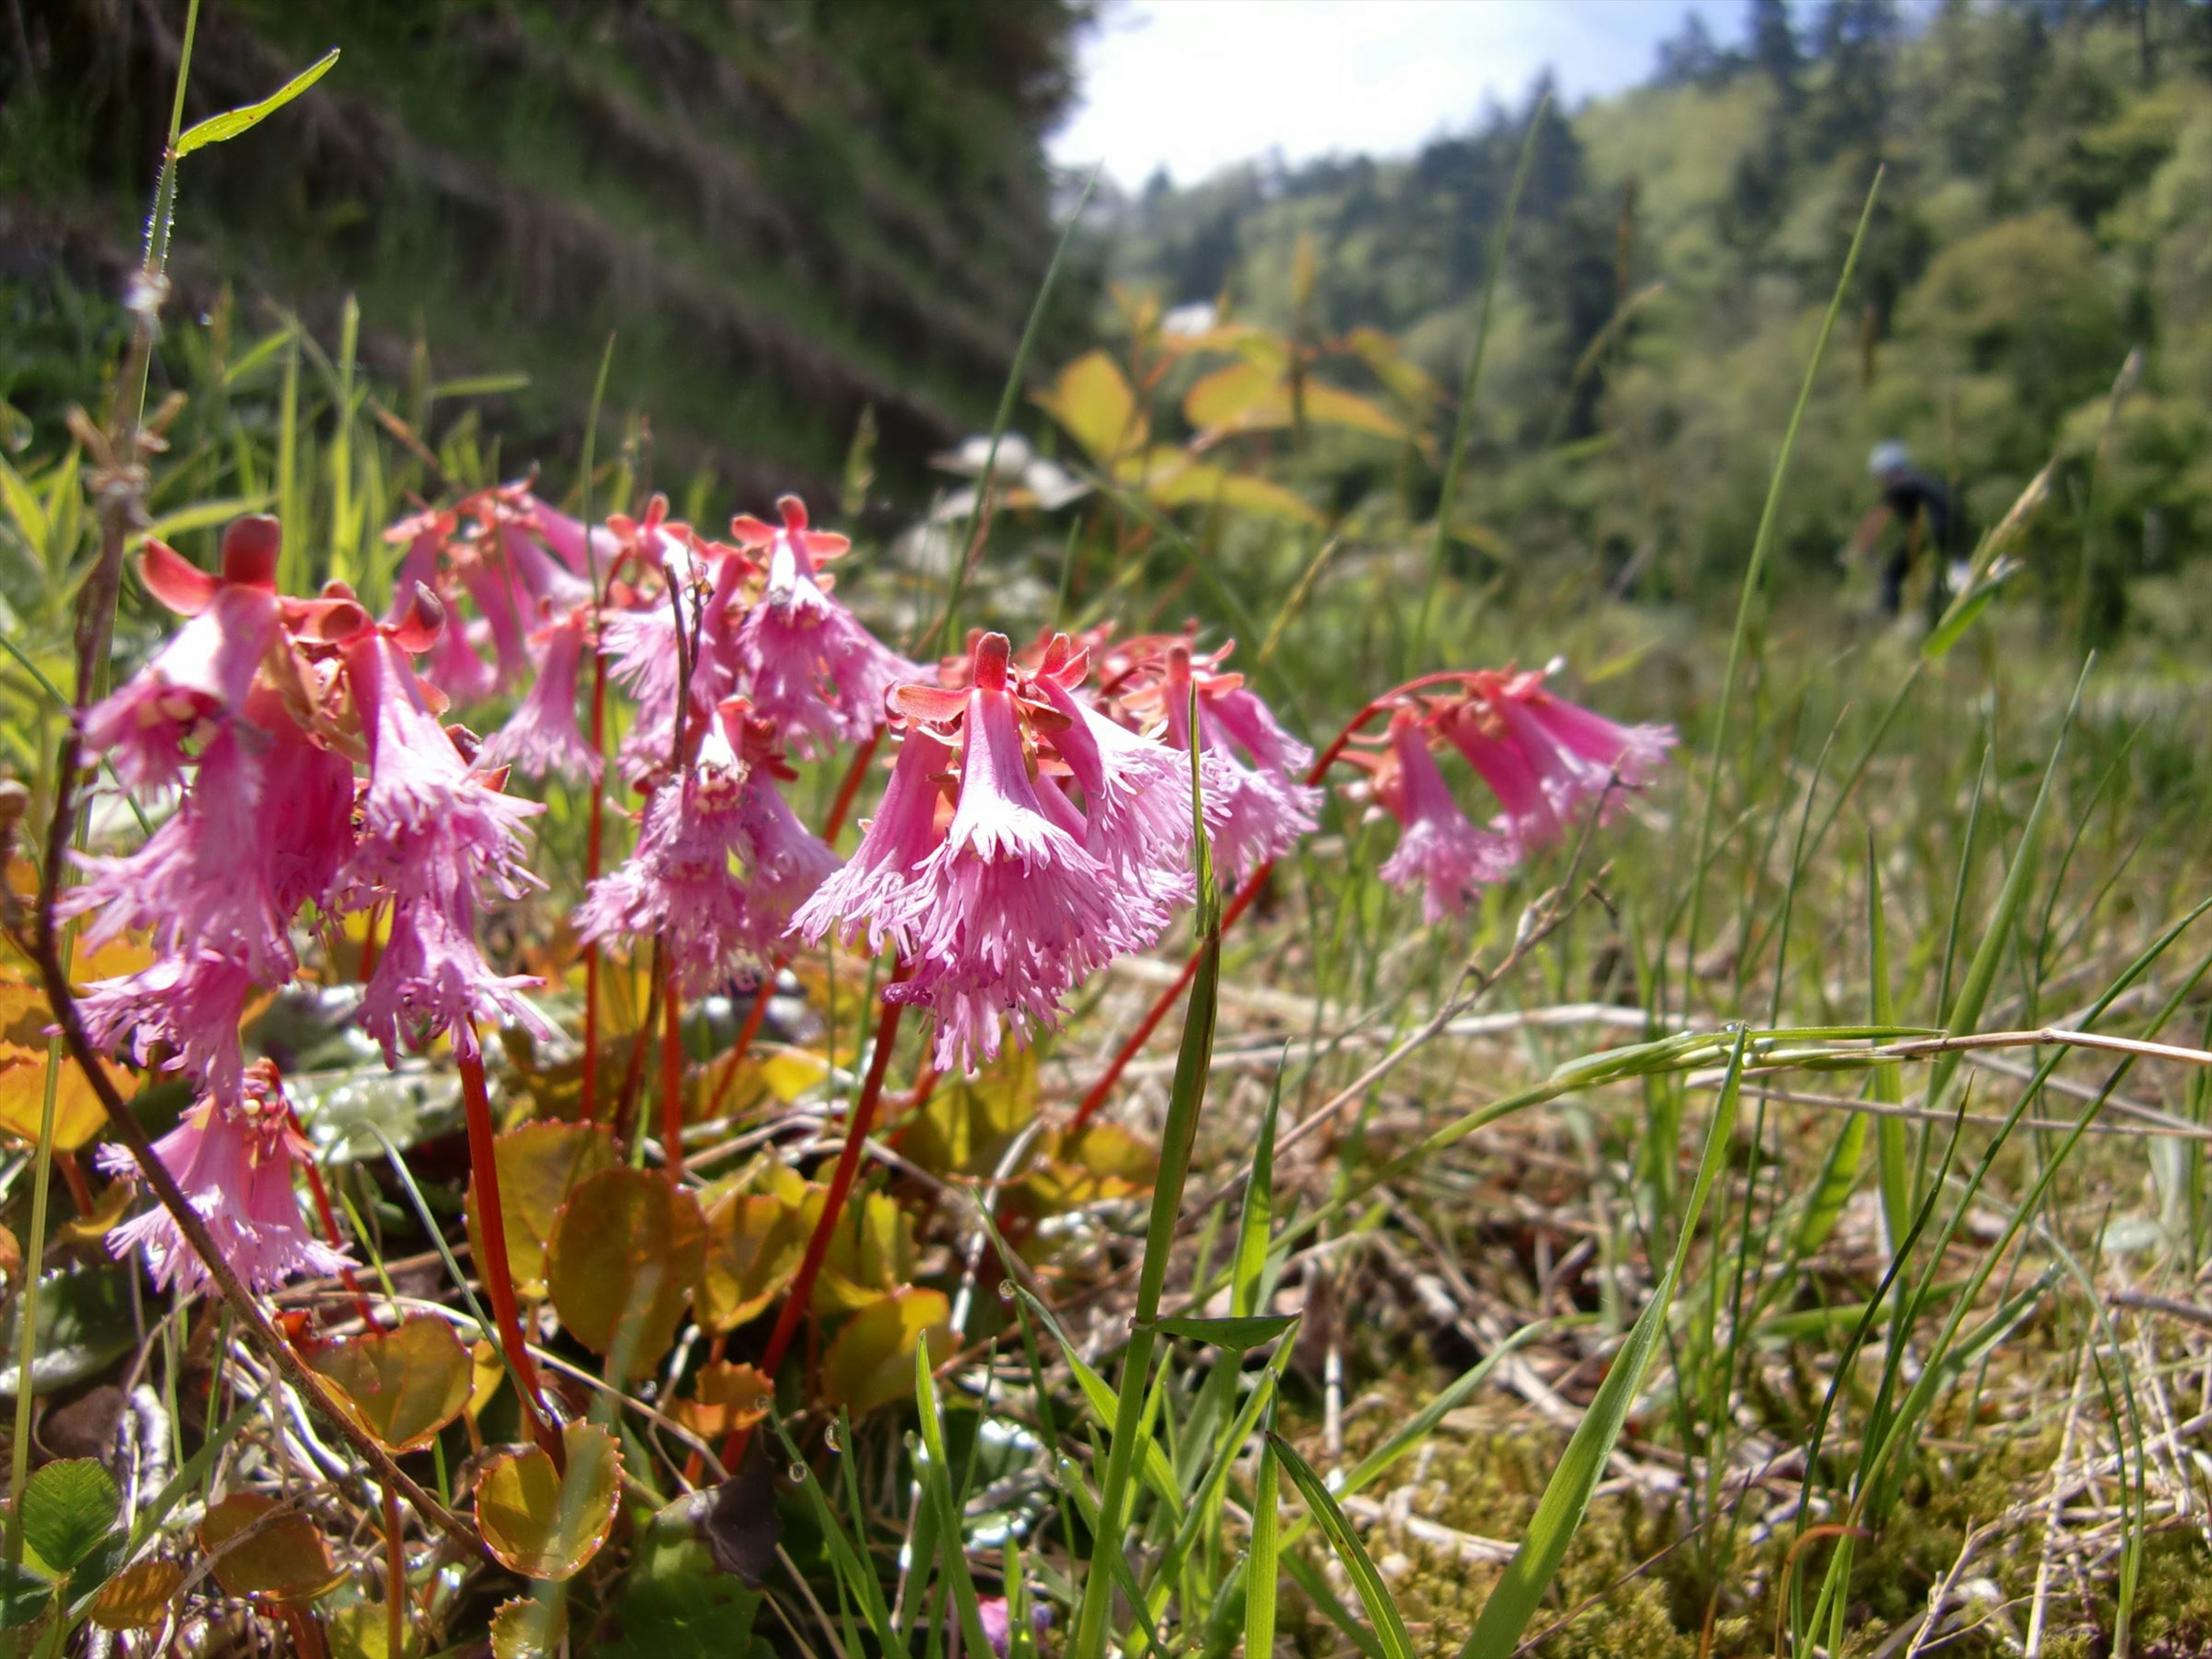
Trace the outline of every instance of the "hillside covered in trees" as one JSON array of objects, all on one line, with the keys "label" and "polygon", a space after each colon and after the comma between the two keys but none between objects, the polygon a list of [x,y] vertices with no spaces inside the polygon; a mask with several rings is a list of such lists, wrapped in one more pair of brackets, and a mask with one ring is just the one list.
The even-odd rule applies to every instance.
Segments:
[{"label": "hillside covered in trees", "polygon": [[[2033,541],[2034,572],[2055,611],[2094,638],[2113,631],[2133,591],[2136,619],[2172,646],[2212,625],[2170,576],[2212,538],[2212,8],[2165,0],[2094,6],[2060,0],[1956,0],[1921,15],[1885,0],[1751,0],[1740,40],[1721,43],[1691,17],[1642,88],[1549,116],[1538,135],[1489,343],[1463,532],[1476,556],[1547,586],[1592,558],[1622,591],[1659,597],[1740,569],[1797,380],[1878,166],[1883,180],[1849,305],[1810,414],[1782,527],[1784,580],[1825,570],[1872,494],[1861,470],[1873,442],[1904,438],[1923,466],[1955,481],[1978,526],[1992,524],[2056,449],[2057,487]],[[1540,87],[1525,104],[1400,161],[1334,158],[1293,168],[1257,162],[1182,190],[1159,178],[1123,206],[1115,274],[1170,305],[1218,299],[1234,313],[1324,340],[1364,324],[1397,331],[1442,386],[1455,385],[1470,347],[1491,243]],[[1347,440],[1313,466],[1389,474],[1374,449]]]},{"label": "hillside covered in trees", "polygon": [[[181,206],[179,280],[199,310],[235,289],[235,334],[250,341],[272,325],[267,298],[298,311],[316,338],[335,343],[343,295],[359,295],[363,359],[389,380],[526,373],[532,387],[490,409],[501,428],[532,441],[574,430],[608,333],[618,333],[608,407],[650,413],[665,477],[710,465],[727,484],[835,477],[864,408],[873,407],[888,460],[908,465],[988,416],[1054,240],[1041,135],[1068,95],[1077,8],[1058,0],[805,6],[556,0],[209,0],[201,8],[188,112],[193,118],[258,98],[335,45],[343,57],[295,112],[285,143],[214,151],[198,159]],[[0,43],[0,396],[36,418],[58,417],[64,392],[113,350],[111,302],[130,264],[167,121],[184,7],[79,0],[10,0]]]}]

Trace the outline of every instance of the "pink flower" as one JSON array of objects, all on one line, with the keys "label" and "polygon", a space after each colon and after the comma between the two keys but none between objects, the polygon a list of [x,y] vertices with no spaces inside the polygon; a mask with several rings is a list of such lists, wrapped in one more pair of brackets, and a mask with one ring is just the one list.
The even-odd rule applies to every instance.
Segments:
[{"label": "pink flower", "polygon": [[275,590],[274,568],[281,534],[273,518],[254,517],[236,520],[227,531],[222,543],[223,574],[219,578],[198,569],[160,541],[149,539],[139,564],[145,585],[163,604],[190,620],[128,684],[86,713],[82,731],[91,751],[106,754],[125,785],[150,790],[179,782],[187,745],[210,738],[222,722],[236,715],[264,655],[278,638],[282,606]]},{"label": "pink flower", "polygon": [[745,963],[767,959],[797,908],[836,867],[836,854],[799,823],[775,786],[780,765],[765,725],[747,721],[742,702],[726,703],[702,735],[698,754],[682,777],[656,787],[647,805],[636,851],[621,867],[594,883],[575,918],[586,939],[659,936],[687,993],[705,990]]},{"label": "pink flower", "polygon": [[751,936],[743,885],[732,867],[745,845],[739,803],[743,782],[733,756],[726,763],[704,753],[683,777],[657,787],[647,805],[636,849],[621,866],[594,882],[574,917],[580,935],[587,941],[659,936],[686,993],[707,990],[733,966],[738,943]]},{"label": "pink flower", "polygon": [[430,713],[402,644],[387,630],[370,630],[345,647],[343,669],[364,729],[371,775],[361,802],[362,836],[347,876],[356,897],[388,893],[393,904],[392,936],[363,998],[363,1021],[392,1058],[404,1022],[422,1021],[449,1032],[459,1047],[474,1043],[471,1018],[505,1016],[547,1036],[551,1030],[516,993],[534,981],[495,975],[474,940],[475,908],[484,887],[514,898],[536,880],[521,866],[521,823],[543,807],[505,794],[466,763]]},{"label": "pink flower", "polygon": [[[1311,753],[1285,733],[1256,696],[1243,689],[1241,676],[1218,673],[1214,663],[1194,660],[1186,641],[1176,640],[1167,647],[1162,677],[1150,699],[1132,701],[1154,708],[1165,718],[1168,742],[1186,752],[1192,747],[1189,712],[1190,687],[1197,684],[1201,791],[1208,804],[1207,824],[1217,866],[1225,884],[1237,884],[1288,852],[1316,825],[1322,792],[1293,781],[1276,763]],[[1235,752],[1241,745],[1254,763],[1249,766]]]},{"label": "pink flower", "polygon": [[419,890],[399,890],[394,896],[389,939],[362,997],[362,1027],[380,1044],[388,1064],[395,1061],[403,1039],[447,1033],[458,1054],[476,1052],[475,1020],[509,1019],[544,1040],[554,1036],[554,1029],[520,994],[542,982],[531,976],[501,976],[493,973],[476,944],[473,896],[465,882]]},{"label": "pink flower", "polygon": [[880,644],[830,592],[832,579],[818,574],[818,561],[843,553],[849,544],[846,538],[809,530],[805,508],[797,496],[779,499],[783,524],[778,530],[747,515],[732,520],[732,534],[742,548],[769,550],[766,586],[758,603],[747,611],[737,628],[736,646],[748,696],[760,716],[779,725],[797,752],[811,757],[840,742],[860,742],[885,724],[884,697],[896,683],[922,679],[922,671]]},{"label": "pink flower", "polygon": [[262,768],[249,752],[239,726],[226,725],[205,743],[185,801],[127,858],[83,858],[89,878],[64,899],[64,913],[100,912],[86,935],[94,944],[129,929],[149,929],[155,949],[168,953],[200,950],[234,958],[264,984],[279,984],[290,977],[297,964],[269,878],[270,850],[262,823]]},{"label": "pink flower", "polygon": [[1084,654],[1069,649],[1064,638],[1056,641],[1036,683],[1065,724],[1053,737],[1054,746],[1086,802],[1080,830],[1085,845],[1138,895],[1158,907],[1162,928],[1172,905],[1192,902],[1195,895],[1188,854],[1194,833],[1188,756],[1108,720],[1072,693],[1088,667]]},{"label": "pink flower", "polygon": [[[235,1094],[203,1096],[173,1130],[155,1143],[155,1152],[204,1220],[230,1267],[251,1290],[269,1291],[295,1274],[331,1275],[350,1265],[343,1253],[322,1244],[303,1226],[292,1184],[295,1165],[307,1161],[310,1148],[295,1128],[273,1068],[262,1061]],[[204,1290],[211,1277],[166,1209],[157,1208],[110,1231],[107,1246],[116,1257],[143,1251],[157,1289],[180,1277],[187,1292]],[[112,1176],[132,1177],[140,1171],[129,1152],[108,1147],[97,1155],[100,1167]]]},{"label": "pink flower", "polygon": [[962,746],[958,793],[945,836],[912,873],[907,890],[889,906],[912,939],[913,976],[885,992],[889,999],[930,1006],[939,1016],[936,1060],[940,1068],[972,1068],[999,1053],[1000,1016],[1024,1042],[1033,1024],[1054,1026],[1060,997],[1115,954],[1151,944],[1163,918],[1149,905],[1130,905],[1109,868],[1048,813],[1030,773],[1005,635],[982,635],[973,653],[970,688],[963,694],[936,693],[927,707],[958,696]]},{"label": "pink flower", "polygon": [[136,1065],[149,1065],[158,1046],[171,1051],[161,1069],[183,1072],[200,1079],[211,1097],[237,1099],[244,1073],[239,1036],[247,999],[258,987],[251,972],[234,959],[212,951],[192,951],[165,956],[137,973],[92,982],[82,988],[78,1005],[90,1041],[105,1050],[127,1045]]},{"label": "pink flower", "polygon": [[575,607],[532,637],[541,651],[534,684],[506,724],[487,741],[481,754],[486,764],[514,764],[532,777],[542,778],[550,772],[597,782],[604,766],[581,731],[575,715],[580,667],[589,630],[589,608]]},{"label": "pink flower", "polygon": [[1523,852],[1548,844],[1562,836],[1565,826],[1529,757],[1510,736],[1491,736],[1485,726],[1502,723],[1485,720],[1479,706],[1470,702],[1441,720],[1444,734],[1496,795],[1503,811],[1495,821]]},{"label": "pink flower", "polygon": [[[1471,697],[1448,729],[1454,741],[1480,769],[1478,754],[1496,763],[1497,754],[1468,740],[1477,736],[1510,744],[1525,763],[1553,817],[1564,823],[1578,817],[1589,802],[1600,800],[1599,822],[1607,822],[1618,805],[1620,790],[1643,787],[1655,775],[1677,738],[1671,727],[1662,726],[1620,726],[1542,690],[1543,672],[1508,672],[1471,676]],[[1526,804],[1525,781],[1517,775],[1507,781],[1514,799],[1499,792],[1510,823],[1540,824],[1536,811]]]},{"label": "pink flower", "polygon": [[767,958],[790,927],[795,913],[841,866],[836,853],[799,820],[765,766],[756,764],[749,770],[738,805],[750,871],[746,893],[747,939],[754,956]]},{"label": "pink flower", "polygon": [[836,927],[849,946],[865,923],[871,951],[880,951],[890,938],[903,953],[908,947],[908,912],[914,908],[916,872],[945,836],[940,811],[946,804],[953,750],[927,726],[910,725],[900,744],[886,790],[873,817],[864,822],[861,842],[842,866],[827,878],[793,915],[791,931],[817,944]]},{"label": "pink flower", "polygon": [[266,741],[261,754],[262,787],[260,823],[266,880],[279,915],[289,922],[304,903],[326,904],[332,887],[354,848],[354,771],[348,758],[313,738],[291,719],[278,692],[258,684],[246,701],[247,717]]},{"label": "pink flower", "polygon": [[1430,750],[1421,719],[1411,711],[1401,711],[1391,724],[1389,756],[1376,780],[1375,793],[1403,825],[1399,847],[1378,871],[1385,881],[1401,889],[1423,882],[1424,918],[1431,926],[1446,915],[1462,914],[1468,894],[1509,874],[1517,859],[1514,846],[1504,838],[1477,829],[1461,811]]}]

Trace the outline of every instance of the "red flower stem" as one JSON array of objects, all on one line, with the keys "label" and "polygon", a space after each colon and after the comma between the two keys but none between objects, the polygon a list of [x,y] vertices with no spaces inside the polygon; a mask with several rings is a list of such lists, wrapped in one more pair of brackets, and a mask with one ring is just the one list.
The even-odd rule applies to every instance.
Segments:
[{"label": "red flower stem", "polygon": [[524,1338],[507,1252],[495,1158],[493,1124],[480,1049],[471,1029],[465,1043],[457,1046],[475,1194],[479,1210],[477,1231],[484,1259],[479,1264],[479,1275],[491,1304],[501,1343],[520,1384],[522,1413],[533,1437],[559,1469],[565,1468],[564,1447],[543,1404],[538,1373]]},{"label": "red flower stem", "polygon": [[825,842],[834,842],[840,832],[869,765],[880,747],[884,729],[879,726],[857,747],[822,830],[821,837]]},{"label": "red flower stem", "polygon": [[680,991],[672,964],[666,974],[664,998],[661,1049],[662,1075],[662,1131],[664,1165],[672,1182],[681,1182],[684,1171],[683,1137],[684,1124],[683,1085],[684,1056],[680,1028],[682,1008]]},{"label": "red flower stem", "polygon": [[[321,1226],[332,1249],[343,1249],[345,1242],[338,1226],[335,1212],[318,1164],[311,1157],[303,1161],[314,1206]],[[374,1333],[379,1329],[370,1303],[352,1268],[341,1267],[339,1275],[343,1285],[355,1301],[358,1313],[368,1332]],[[295,1112],[291,1114],[294,1131],[303,1133]]]},{"label": "red flower stem", "polygon": [[73,1204],[81,1216],[90,1216],[96,1206],[96,1202],[82,1166],[71,1153],[56,1148],[52,1156],[53,1167],[60,1173],[70,1190]]},{"label": "red flower stem", "polygon": [[[904,1005],[884,999],[875,1032],[875,1048],[859,1096],[848,1115],[846,1137],[826,1194],[823,1206],[763,1353],[760,1370],[772,1378],[784,1357],[811,1301],[811,1291],[852,1186],[882,1092]],[[734,1430],[726,1442],[722,1462],[732,1472],[740,1466],[750,1437],[750,1430]],[[903,978],[908,969],[902,962],[893,974],[892,984]]]},{"label": "red flower stem", "polygon": [[[1069,1126],[1070,1135],[1079,1133],[1100,1109],[1128,1063],[1139,1052],[1194,977],[1200,953],[1194,951],[1173,983],[1164,989],[1116,1052],[1108,1066],[1084,1097]],[[1309,787],[1318,787],[1355,734],[1400,698],[1436,685],[1462,684],[1470,677],[1464,672],[1449,672],[1424,676],[1398,686],[1367,704],[1341,730],[1315,762],[1306,779]],[[1272,860],[1255,870],[1238,890],[1223,913],[1221,928],[1224,934],[1250,906],[1274,866]]]},{"label": "red flower stem", "polygon": [[[601,760],[602,774],[592,781],[587,823],[584,879],[586,888],[599,877],[603,849],[604,761],[605,714],[605,665],[595,641],[590,719],[590,742],[593,755]],[[583,1057],[580,1117],[586,1123],[596,1121],[599,1042],[599,990],[600,953],[596,940],[584,945],[586,1007],[584,1012]],[[586,527],[586,554],[590,556],[589,531]]]}]

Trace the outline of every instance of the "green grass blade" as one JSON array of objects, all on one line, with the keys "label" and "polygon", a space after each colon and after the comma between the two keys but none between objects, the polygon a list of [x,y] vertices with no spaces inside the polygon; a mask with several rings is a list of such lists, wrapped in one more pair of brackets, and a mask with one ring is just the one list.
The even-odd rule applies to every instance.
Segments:
[{"label": "green grass blade", "polygon": [[1684,948],[1685,971],[1688,982],[1695,982],[1694,965],[1704,890],[1704,872],[1710,852],[1730,721],[1752,612],[1778,520],[1781,498],[1796,438],[1816,382],[1817,374],[1863,246],[1886,171],[1877,167],[1806,370],[1796,402],[1779,448],[1746,569],[1727,656],[1709,757],[1705,795],[1700,816]]},{"label": "green grass blade", "polygon": [[1668,1319],[1703,1209],[1728,1155],[1737,1114],[1746,1048],[1745,1035],[1739,1031],[1708,1129],[1699,1170],[1683,1210],[1673,1257],[1569,1443],[1528,1528],[1461,1652],[1461,1659],[1510,1659],[1566,1553],[1638,1393]]},{"label": "green grass blade", "polygon": [[918,1342],[915,1352],[915,1396],[922,1440],[927,1455],[919,1473],[927,1498],[936,1510],[939,1551],[945,1577],[950,1584],[967,1652],[977,1656],[992,1650],[981,1626],[975,1589],[967,1565],[960,1513],[951,1486],[949,1466],[927,1345]]},{"label": "green grass blade", "polygon": [[1454,428],[1440,483],[1436,537],[1432,547],[1428,581],[1416,621],[1408,661],[1417,667],[1443,575],[1460,476],[1472,430],[1474,411],[1489,337],[1496,289],[1544,123],[1551,112],[1548,90],[1538,102],[1524,134],[1504,208],[1491,240],[1475,333],[1455,417]]},{"label": "green grass blade", "polygon": [[[1364,1609],[1371,1630],[1386,1659],[1413,1659],[1411,1637],[1386,1584],[1342,1510],[1320,1476],[1287,1440],[1270,1431],[1266,1443],[1297,1488],[1346,1568]],[[1248,1609],[1252,1597],[1248,1583]]]},{"label": "green grass blade", "polygon": [[1260,1313],[1273,1216],[1273,1160],[1281,1099],[1283,1072],[1279,1069],[1261,1125],[1251,1170],[1246,1184],[1231,1270],[1231,1315],[1247,1318]]},{"label": "green grass blade", "polygon": [[[1995,981],[2007,945],[2033,884],[2042,827],[2054,793],[2059,763],[2094,659],[2083,665],[2027,821],[2023,824],[2014,857],[1978,945],[1945,1016],[1946,1028],[1955,1033],[1972,1030],[1979,1018]],[[1962,1060],[1956,1051],[1940,1054],[1931,1066],[1927,1098],[1940,1101]]]},{"label": "green grass blade", "polygon": [[[1198,929],[1203,942],[1189,997],[1163,1136],[1135,1304],[1099,1503],[1099,1520],[1070,1650],[1073,1659],[1103,1659],[1111,1607],[1111,1574],[1098,1571],[1101,1563],[1122,1555],[1124,1528],[1158,1332],[1156,1326],[1209,1073],[1217,1014],[1221,946],[1221,907],[1204,824],[1200,746],[1194,744],[1189,753]],[[1193,685],[1191,728],[1197,730],[1196,688]]]},{"label": "green grass blade", "polygon": [[179,136],[171,148],[174,155],[180,158],[203,148],[228,141],[242,135],[306,92],[336,64],[341,52],[334,47],[322,58],[263,100],[202,120]]},{"label": "green grass blade", "polygon": [[1244,1651],[1254,1659],[1267,1659],[1273,1654],[1278,1599],[1279,1497],[1279,1469],[1271,1437],[1262,1444],[1254,1491],[1250,1539],[1245,1569]]},{"label": "green grass blade", "polygon": [[[1913,1179],[1909,1162],[1910,1138],[1905,1119],[1885,1115],[1876,1124],[1878,1177],[1887,1240],[1893,1251],[1910,1230],[1913,1204]],[[1870,828],[1867,835],[1868,919],[1872,1018],[1876,1024],[1893,1023],[1895,1017],[1890,959],[1878,857]],[[1871,1080],[1873,1097],[1879,1104],[1902,1105],[1902,1079],[1895,1067],[1876,1067]]]}]

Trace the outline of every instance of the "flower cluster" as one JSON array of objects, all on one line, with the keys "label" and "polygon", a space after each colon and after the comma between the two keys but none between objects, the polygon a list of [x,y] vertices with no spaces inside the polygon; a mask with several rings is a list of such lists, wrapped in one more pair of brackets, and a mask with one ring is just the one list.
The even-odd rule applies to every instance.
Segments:
[{"label": "flower cluster", "polygon": [[391,940],[362,994],[362,1019],[387,1051],[441,1035],[472,1052],[476,1018],[511,1018],[550,1034],[520,991],[531,981],[497,975],[477,949],[476,914],[486,891],[513,897],[535,881],[523,867],[522,822],[542,808],[502,793],[500,774],[472,761],[435,716],[445,698],[416,675],[414,658],[435,650],[445,633],[441,603],[419,585],[391,621],[379,624],[342,585],[304,601],[276,592],[277,524],[260,517],[240,520],[224,535],[220,574],[204,573],[159,541],[149,541],[139,566],[147,589],[186,623],[127,684],[85,714],[83,737],[130,787],[177,793],[176,808],[129,857],[84,859],[88,879],[67,896],[66,913],[89,915],[88,940],[145,929],[157,954],[143,970],[87,986],[80,1006],[94,1041],[191,1078],[201,1097],[185,1127],[163,1143],[164,1159],[202,1208],[236,1221],[227,1237],[253,1276],[323,1268],[326,1254],[279,1223],[297,1139],[268,1127],[286,1115],[273,1079],[248,1075],[240,1037],[251,1000],[289,985],[301,966],[293,934],[310,908],[325,919],[372,907],[389,912]]},{"label": "flower cluster", "polygon": [[[1380,750],[1351,751],[1343,757],[1368,770],[1367,793],[1402,826],[1399,846],[1377,872],[1395,887],[1422,887],[1425,917],[1431,923],[1461,912],[1473,892],[1504,877],[1531,852],[1559,841],[1589,812],[1607,822],[1626,792],[1649,783],[1677,738],[1671,726],[1620,726],[1545,690],[1546,671],[1508,671],[1454,675],[1459,684],[1449,696],[1410,697],[1395,709]],[[1438,746],[1457,750],[1495,796],[1500,810],[1486,830],[1462,813],[1436,759]]]},{"label": "flower cluster", "polygon": [[848,943],[865,926],[872,948],[892,944],[906,969],[887,997],[934,1012],[937,1065],[971,1066],[999,1054],[1002,1019],[1022,1039],[1036,1026],[1054,1027],[1063,995],[1117,954],[1150,947],[1164,931],[1175,902],[1189,896],[1190,817],[1184,764],[1165,744],[1121,726],[1075,694],[1089,675],[1088,652],[1055,635],[1031,668],[1016,663],[1006,635],[983,634],[949,685],[901,683],[888,697],[904,733],[885,796],[853,857],[797,911],[795,928],[812,942],[841,927]]},{"label": "flower cluster", "polygon": [[[244,519],[226,533],[217,575],[151,542],[140,567],[149,592],[187,620],[162,651],[83,720],[84,738],[133,790],[176,796],[176,807],[129,857],[91,859],[69,902],[94,939],[143,930],[158,953],[146,969],[88,987],[81,1004],[95,1040],[194,1079],[198,1103],[158,1149],[246,1279],[261,1286],[340,1260],[300,1228],[289,1176],[304,1151],[272,1068],[245,1063],[240,1032],[253,1000],[291,982],[306,926],[367,910],[389,937],[360,994],[359,1020],[387,1055],[444,1036],[464,1065],[478,1066],[480,1021],[552,1033],[525,993],[536,981],[495,972],[477,943],[482,908],[541,885],[526,866],[526,824],[542,807],[505,791],[508,768],[589,788],[598,848],[603,690],[611,681],[634,703],[617,769],[641,799],[629,857],[590,879],[573,918],[588,944],[654,945],[672,999],[834,937],[895,957],[886,1000],[933,1013],[936,1066],[973,1068],[1057,1023],[1067,996],[1118,954],[1152,948],[1194,896],[1193,842],[1202,832],[1222,880],[1251,888],[1319,822],[1322,775],[1340,759],[1364,770],[1364,796],[1403,826],[1382,878],[1421,890],[1431,922],[1650,777],[1674,738],[1667,728],[1618,726],[1548,692],[1543,672],[1478,672],[1421,680],[1370,704],[1318,764],[1218,649],[1188,635],[1044,636],[1021,652],[995,632],[927,670],[881,644],[838,598],[826,565],[848,549],[786,496],[775,525],[742,515],[718,541],[670,518],[665,498],[588,529],[512,483],[398,524],[396,600],[380,622],[340,584],[308,600],[276,592],[275,521]],[[886,738],[895,747],[881,798],[847,860],[792,811],[788,757],[820,760],[852,750],[846,799]],[[118,1232],[164,1278],[202,1276],[167,1222],[152,1216]],[[1456,750],[1498,802],[1487,828],[1461,811],[1437,759]],[[441,716],[498,695],[512,712],[483,744]],[[591,736],[578,721],[591,665]]]}]

